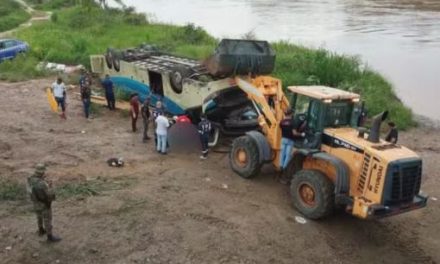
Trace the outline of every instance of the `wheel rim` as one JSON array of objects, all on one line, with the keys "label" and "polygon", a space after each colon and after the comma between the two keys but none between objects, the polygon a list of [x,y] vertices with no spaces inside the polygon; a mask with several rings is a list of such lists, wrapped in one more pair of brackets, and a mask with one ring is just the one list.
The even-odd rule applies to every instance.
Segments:
[{"label": "wheel rim", "polygon": [[313,187],[309,184],[307,183],[301,183],[298,189],[299,195],[301,199],[302,203],[309,207],[314,207],[316,203],[315,198],[315,191]]},{"label": "wheel rim", "polygon": [[245,150],[243,149],[238,149],[235,154],[235,160],[238,165],[242,167],[246,166],[247,162],[247,154]]}]

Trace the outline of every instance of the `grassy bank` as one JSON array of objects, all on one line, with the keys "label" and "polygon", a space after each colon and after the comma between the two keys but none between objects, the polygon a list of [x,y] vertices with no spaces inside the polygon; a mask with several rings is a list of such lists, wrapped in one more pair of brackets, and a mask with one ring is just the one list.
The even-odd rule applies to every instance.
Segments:
[{"label": "grassy bank", "polygon": [[[55,12],[51,21],[36,25],[18,32],[18,37],[29,42],[32,47],[31,57],[37,60],[44,60],[62,63],[89,65],[89,54],[103,53],[108,47],[123,48],[139,45],[141,43],[152,43],[164,50],[178,54],[202,59],[212,52],[218,40],[210,36],[202,29],[192,25],[182,26],[149,23],[144,15],[134,13],[132,9],[122,10],[111,9],[105,10],[89,6],[87,7],[74,7]],[[395,121],[400,128],[406,128],[414,124],[411,111],[400,102],[389,83],[379,74],[370,69],[364,69],[361,62],[357,58],[338,55],[324,50],[315,50],[282,42],[272,43],[277,53],[277,60],[274,75],[282,79],[285,85],[304,85],[319,84],[342,88],[362,94],[371,116],[387,108],[390,112],[391,119]],[[5,68],[0,65],[0,78],[3,78]]]},{"label": "grassy bank", "polygon": [[7,31],[16,27],[28,20],[30,18],[30,14],[27,13],[21,5],[13,0],[0,0],[0,32]]}]

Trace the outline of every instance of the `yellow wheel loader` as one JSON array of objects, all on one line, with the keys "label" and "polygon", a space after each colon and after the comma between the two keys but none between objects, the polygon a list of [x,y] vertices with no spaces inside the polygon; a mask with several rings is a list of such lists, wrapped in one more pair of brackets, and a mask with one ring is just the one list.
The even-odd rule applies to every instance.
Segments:
[{"label": "yellow wheel loader", "polygon": [[290,108],[294,110],[294,118],[303,117],[306,123],[305,136],[303,140],[297,140],[289,163],[284,173],[290,181],[290,190],[293,203],[297,210],[309,219],[319,219],[331,214],[335,206],[344,208],[346,212],[363,219],[388,216],[405,212],[424,207],[427,203],[427,198],[420,193],[422,170],[422,161],[418,155],[404,146],[389,143],[379,138],[380,123],[387,117],[387,111],[376,116],[369,131],[357,126],[363,108],[358,94],[323,86],[289,86],[289,101],[283,91],[280,79],[264,76],[254,78],[235,77],[236,85],[244,91],[252,102],[257,113],[260,130],[248,132],[244,135],[234,139],[230,153],[230,165],[233,171],[247,179],[254,177],[258,174],[263,164],[271,163],[279,170],[281,135],[280,122],[284,117],[284,111]]}]

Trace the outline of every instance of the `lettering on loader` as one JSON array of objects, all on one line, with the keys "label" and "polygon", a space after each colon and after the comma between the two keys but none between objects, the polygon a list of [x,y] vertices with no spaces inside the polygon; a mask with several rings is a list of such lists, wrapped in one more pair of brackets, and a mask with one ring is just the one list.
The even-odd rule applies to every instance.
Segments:
[{"label": "lettering on loader", "polygon": [[378,172],[377,171],[377,176],[374,188],[374,193],[378,194],[377,193],[379,192],[380,182],[381,184],[381,179],[383,175],[383,166],[379,165]]}]

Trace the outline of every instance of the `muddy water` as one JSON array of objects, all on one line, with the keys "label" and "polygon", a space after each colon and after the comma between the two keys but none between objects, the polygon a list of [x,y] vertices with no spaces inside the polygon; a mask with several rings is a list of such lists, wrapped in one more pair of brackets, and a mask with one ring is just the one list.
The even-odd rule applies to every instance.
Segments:
[{"label": "muddy water", "polygon": [[440,120],[440,98],[438,90],[440,81],[440,0],[273,0],[123,0],[127,5],[136,7],[140,11],[145,12],[158,21],[178,24],[193,23],[201,26],[216,37],[239,37],[251,30],[259,39],[276,40],[285,40],[310,46],[327,48],[336,52],[360,56],[367,64],[383,74],[392,82],[400,98],[417,113]]}]

